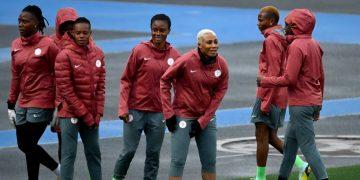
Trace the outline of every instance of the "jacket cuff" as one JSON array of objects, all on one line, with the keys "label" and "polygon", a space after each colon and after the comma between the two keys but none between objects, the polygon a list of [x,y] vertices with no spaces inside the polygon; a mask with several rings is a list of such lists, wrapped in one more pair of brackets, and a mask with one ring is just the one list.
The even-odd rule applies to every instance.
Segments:
[{"label": "jacket cuff", "polygon": [[14,110],[15,108],[15,103],[10,103],[12,102],[7,101],[8,109]]}]

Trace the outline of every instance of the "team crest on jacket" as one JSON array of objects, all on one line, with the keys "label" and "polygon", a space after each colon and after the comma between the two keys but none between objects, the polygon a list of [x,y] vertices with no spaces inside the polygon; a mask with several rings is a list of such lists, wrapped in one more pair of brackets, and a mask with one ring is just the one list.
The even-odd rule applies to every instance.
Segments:
[{"label": "team crest on jacket", "polygon": [[40,48],[36,48],[34,52],[35,55],[37,56],[41,55],[41,51],[42,52]]},{"label": "team crest on jacket", "polygon": [[78,119],[76,118],[71,118],[71,122],[72,124],[76,124],[78,121]]},{"label": "team crest on jacket", "polygon": [[174,61],[174,59],[173,58],[169,58],[167,61],[167,63],[169,66],[173,65]]},{"label": "team crest on jacket", "polygon": [[185,128],[187,125],[188,124],[184,121],[180,121],[179,126],[181,128]]},{"label": "team crest on jacket", "polygon": [[221,69],[220,71],[219,69],[214,72],[215,77],[217,77],[221,76]]},{"label": "team crest on jacket", "polygon": [[97,68],[101,67],[101,63],[102,64],[100,60],[96,60],[96,67],[99,67]]}]

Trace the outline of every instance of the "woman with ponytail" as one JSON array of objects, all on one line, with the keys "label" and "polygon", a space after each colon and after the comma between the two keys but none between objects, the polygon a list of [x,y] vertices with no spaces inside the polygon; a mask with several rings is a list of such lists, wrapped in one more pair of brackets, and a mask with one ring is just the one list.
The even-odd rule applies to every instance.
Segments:
[{"label": "woman with ponytail", "polygon": [[[13,41],[11,47],[11,69],[12,77],[8,100],[8,113],[10,122],[16,129],[17,140],[19,149],[25,153],[27,166],[28,180],[34,180],[38,179],[40,162],[42,164],[59,176],[60,172],[60,166],[38,143],[48,124],[51,120],[53,115],[55,97],[54,72],[54,62],[59,50],[52,40],[43,34],[46,19],[43,17],[41,9],[37,6],[33,5],[29,5],[23,9],[18,18],[18,28],[21,36]],[[18,104],[15,111],[16,102]]]}]

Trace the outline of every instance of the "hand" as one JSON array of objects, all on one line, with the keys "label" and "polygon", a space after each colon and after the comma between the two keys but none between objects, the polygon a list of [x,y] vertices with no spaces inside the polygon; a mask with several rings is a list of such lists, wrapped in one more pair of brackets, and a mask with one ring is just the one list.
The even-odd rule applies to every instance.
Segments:
[{"label": "hand", "polygon": [[101,114],[97,114],[95,118],[95,125],[98,126],[99,126],[102,115]]},{"label": "hand", "polygon": [[260,113],[264,116],[270,116],[270,112],[267,112],[260,110]]},{"label": "hand", "polygon": [[124,123],[128,123],[129,121],[129,114],[127,113],[118,117],[120,118],[120,119],[124,121]]},{"label": "hand", "polygon": [[313,116],[314,120],[314,121],[318,121],[320,118],[320,111],[318,111],[314,113],[314,118]]},{"label": "hand", "polygon": [[14,109],[8,109],[8,114],[10,125],[13,127],[15,127],[16,115],[16,114]]},{"label": "hand", "polygon": [[91,127],[95,125],[94,118],[92,114],[90,113],[86,113],[85,115],[81,117],[82,122],[85,123],[86,126]]},{"label": "hand", "polygon": [[257,86],[260,87],[261,86],[261,82],[263,78],[264,77],[260,75],[258,76],[256,82],[257,80]]},{"label": "hand", "polygon": [[320,112],[322,108],[322,106],[320,106],[318,110],[314,112],[313,117],[314,121],[316,121],[320,120]]},{"label": "hand", "polygon": [[60,128],[59,119],[57,115],[58,110],[56,107],[53,113],[53,117],[51,122],[50,123],[51,131],[54,132],[58,132]]},{"label": "hand", "polygon": [[191,125],[189,134],[190,138],[197,136],[202,130],[200,125],[198,121],[196,120],[192,122]]},{"label": "hand", "polygon": [[166,120],[166,125],[169,131],[169,132],[173,133],[176,129],[176,123],[177,125],[176,117],[174,114],[171,118],[167,119]]},{"label": "hand", "polygon": [[89,126],[88,125],[88,129],[92,130],[98,128],[98,124],[97,126],[95,122],[93,125]]}]

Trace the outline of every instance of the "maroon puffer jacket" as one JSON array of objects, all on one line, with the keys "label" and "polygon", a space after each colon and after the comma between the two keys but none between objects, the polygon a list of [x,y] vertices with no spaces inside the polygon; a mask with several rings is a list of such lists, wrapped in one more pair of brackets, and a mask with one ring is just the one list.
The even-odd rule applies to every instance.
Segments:
[{"label": "maroon puffer jacket", "polygon": [[11,56],[12,60],[11,67],[12,74],[11,85],[8,99],[8,103],[15,104],[19,97],[19,107],[28,108],[26,107],[47,108],[54,108],[55,91],[54,78],[54,62],[59,50],[50,38],[42,35],[39,32],[28,38],[18,38],[12,42],[11,51]]},{"label": "maroon puffer jacket", "polygon": [[[66,7],[68,8],[62,8],[58,10],[56,17],[55,33],[49,37],[54,40],[54,42],[61,50],[65,48],[66,46],[70,44],[72,40],[70,37],[66,31],[65,34],[61,35],[60,32],[60,26],[64,23],[68,21],[75,21],[78,17],[76,10],[70,7]],[[55,107],[58,107],[59,103],[63,101],[60,95],[58,88],[56,88],[56,92]]]},{"label": "maroon puffer jacket", "polygon": [[97,47],[91,42],[87,47],[81,47],[75,44],[72,40],[71,44],[65,47],[57,56],[55,64],[55,74],[57,87],[63,100],[58,107],[58,117],[68,118],[71,117],[80,118],[87,126],[99,125],[100,118],[99,117],[103,115],[105,94],[105,64],[104,55],[101,49]]},{"label": "maroon puffer jacket", "polygon": [[63,8],[59,9],[57,13],[56,20],[55,34],[51,35],[50,38],[52,38],[57,46],[61,49],[62,49],[67,45],[69,44],[69,37],[66,32],[64,35],[61,35],[60,32],[60,26],[64,23],[68,21],[75,21],[78,17],[76,10],[72,8],[68,7],[69,8]]}]

